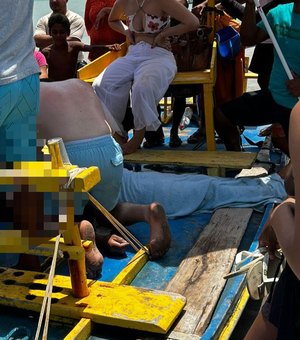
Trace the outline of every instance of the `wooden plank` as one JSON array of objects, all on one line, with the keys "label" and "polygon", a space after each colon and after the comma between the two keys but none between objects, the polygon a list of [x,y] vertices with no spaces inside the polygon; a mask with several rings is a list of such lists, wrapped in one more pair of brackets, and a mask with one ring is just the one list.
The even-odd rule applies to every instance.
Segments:
[{"label": "wooden plank", "polygon": [[[77,298],[72,295],[70,278],[66,276],[55,275],[53,282],[53,288],[51,310],[52,315],[65,317],[66,316],[72,319],[90,319],[94,322],[97,323],[158,333],[165,334],[169,329],[183,309],[186,299],[181,295],[174,293],[117,284],[106,282],[87,280],[90,293],[87,297]],[[36,272],[31,272],[5,268],[0,268],[0,304],[6,306],[11,306],[25,310],[40,311],[43,298],[47,283],[48,275]]]},{"label": "wooden plank", "polygon": [[222,151],[192,151],[170,150],[149,150],[141,149],[134,153],[127,155],[124,158],[125,162],[129,162],[141,164],[170,164],[186,166],[198,166],[218,168],[233,168],[238,169],[251,168],[256,158],[256,153],[244,152]]},{"label": "wooden plank", "polygon": [[226,208],[217,210],[212,217],[210,222],[201,234],[195,245],[182,262],[177,272],[167,286],[166,291],[172,291],[184,295],[187,299],[187,303],[184,309],[185,312],[174,329],[175,332],[200,335],[204,332],[209,322],[221,292],[226,282],[222,277],[230,271],[235,255],[252,213],[252,209],[244,208]]},{"label": "wooden plank", "polygon": [[90,337],[92,330],[92,321],[89,319],[82,318],[76,325],[69,333],[64,339],[65,340],[78,340],[87,339]]}]

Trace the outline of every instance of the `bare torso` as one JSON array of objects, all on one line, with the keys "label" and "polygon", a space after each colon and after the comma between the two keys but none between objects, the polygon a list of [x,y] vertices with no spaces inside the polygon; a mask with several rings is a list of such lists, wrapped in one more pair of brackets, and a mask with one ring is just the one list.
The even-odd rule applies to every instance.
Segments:
[{"label": "bare torso", "polygon": [[55,45],[51,45],[42,50],[47,60],[48,66],[48,76],[50,80],[57,81],[64,80],[76,77],[76,69],[79,50],[77,48],[73,48],[72,43],[65,42],[67,43],[65,45],[58,48]]},{"label": "bare torso", "polygon": [[91,86],[77,79],[70,79],[66,81],[47,83],[41,83],[40,106],[40,113],[38,117],[38,132],[39,138],[50,139],[56,137],[62,137],[64,141],[69,141],[85,139],[110,134],[110,128],[105,119],[104,112],[99,100],[95,94]]}]

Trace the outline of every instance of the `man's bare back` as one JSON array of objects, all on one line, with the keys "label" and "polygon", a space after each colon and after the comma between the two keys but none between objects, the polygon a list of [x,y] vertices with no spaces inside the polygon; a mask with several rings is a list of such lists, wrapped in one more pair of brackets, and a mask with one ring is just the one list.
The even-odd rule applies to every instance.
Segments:
[{"label": "man's bare back", "polygon": [[40,114],[38,117],[38,132],[41,137],[48,139],[55,137],[62,137],[65,142],[70,141],[92,138],[110,134],[110,129],[105,119],[104,112],[101,104],[94,92],[91,86],[77,79],[68,79],[70,80],[48,83],[41,83],[40,104]]}]

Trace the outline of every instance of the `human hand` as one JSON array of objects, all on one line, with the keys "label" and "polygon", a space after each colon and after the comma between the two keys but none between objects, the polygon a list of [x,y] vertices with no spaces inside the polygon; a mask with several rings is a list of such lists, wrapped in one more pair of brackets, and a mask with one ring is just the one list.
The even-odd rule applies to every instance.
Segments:
[{"label": "human hand", "polygon": [[266,223],[259,238],[259,247],[265,247],[269,253],[270,259],[273,259],[275,255],[275,251],[280,248],[279,244],[278,243],[276,235],[272,227],[271,222],[271,216]]},{"label": "human hand", "polygon": [[125,239],[117,235],[113,234],[109,237],[107,244],[109,248],[113,253],[122,254],[124,253],[125,249],[129,244]]},{"label": "human hand", "polygon": [[110,9],[106,7],[105,7],[101,9],[98,13],[96,17],[95,23],[94,26],[97,30],[99,29],[100,25],[106,16],[108,16],[110,12]]},{"label": "human hand", "polygon": [[171,50],[171,46],[169,38],[164,36],[161,31],[161,33],[160,33],[154,37],[152,45],[152,49],[153,48],[156,46],[163,48],[164,48],[170,51]]},{"label": "human hand", "polygon": [[192,13],[198,17],[202,15],[204,9],[207,5],[207,2],[205,1],[201,3],[202,4],[196,5],[196,6],[192,8]]},{"label": "human hand", "polygon": [[135,44],[135,40],[134,33],[132,32],[128,29],[126,29],[125,32],[126,37],[129,44],[133,45]]},{"label": "human hand", "polygon": [[286,83],[286,85],[291,95],[295,97],[300,97],[300,78],[296,73],[292,72],[294,78],[292,80],[288,80]]},{"label": "human hand", "polygon": [[284,228],[285,226],[284,222],[289,216],[294,215],[295,207],[295,198],[289,197],[276,207],[272,212],[269,219],[266,223],[264,228],[259,238],[259,246],[268,248],[267,249],[271,259],[274,258],[275,249],[276,250],[280,248],[280,246],[275,233],[274,229],[275,227],[278,232],[280,228]]},{"label": "human hand", "polygon": [[121,48],[120,44],[115,43],[117,44],[106,45],[107,48],[112,51],[120,51],[121,49]]}]

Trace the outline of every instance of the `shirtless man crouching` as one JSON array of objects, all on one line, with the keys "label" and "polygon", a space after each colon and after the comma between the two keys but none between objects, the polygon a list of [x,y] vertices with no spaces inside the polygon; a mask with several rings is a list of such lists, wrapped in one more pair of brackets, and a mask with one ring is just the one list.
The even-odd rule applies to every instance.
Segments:
[{"label": "shirtless man crouching", "polygon": [[[41,83],[40,104],[40,113],[38,117],[38,133],[40,138],[50,139],[56,137],[62,137],[71,163],[81,167],[98,166],[101,172],[101,181],[91,190],[91,194],[116,218],[123,224],[130,224],[142,221],[148,222],[150,226],[150,236],[149,247],[151,259],[156,259],[164,255],[170,247],[171,236],[166,216],[163,207],[156,202],[149,205],[142,205],[124,202],[119,204],[118,199],[121,186],[123,167],[123,157],[121,148],[112,137],[112,131],[105,119],[103,109],[91,86],[77,79],[71,79],[65,81],[46,83]],[[91,223],[87,221],[81,221],[79,226],[82,239],[94,241],[94,248],[91,252],[86,254],[87,271],[90,278],[94,278],[100,274],[103,262],[103,258],[96,245],[98,240],[95,235],[94,229]],[[113,234],[108,241],[108,246],[122,253],[128,244],[123,238]]]}]

